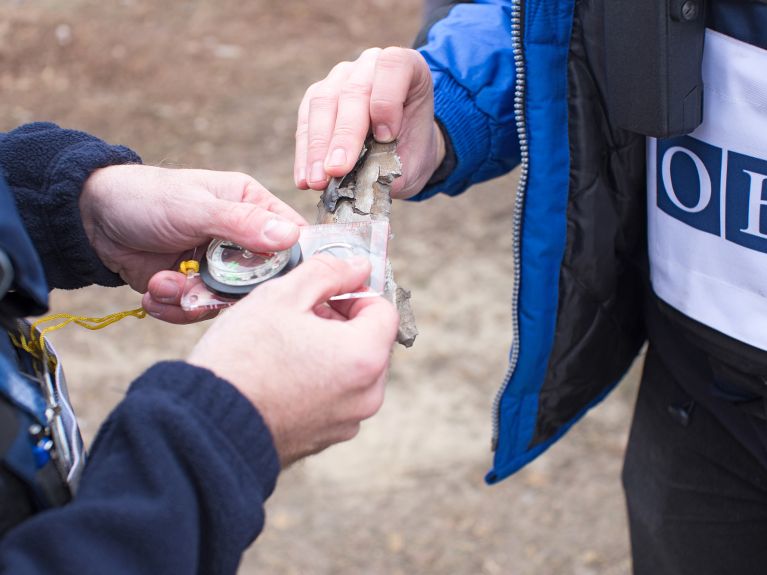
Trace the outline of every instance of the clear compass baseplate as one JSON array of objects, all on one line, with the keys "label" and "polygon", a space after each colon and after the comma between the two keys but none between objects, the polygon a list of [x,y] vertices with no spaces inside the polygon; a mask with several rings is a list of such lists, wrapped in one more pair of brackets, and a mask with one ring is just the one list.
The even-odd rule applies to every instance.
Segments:
[{"label": "clear compass baseplate", "polygon": [[346,299],[382,295],[384,290],[386,259],[389,234],[389,226],[387,221],[365,221],[340,224],[327,224],[302,227],[298,243],[290,249],[278,252],[254,252],[227,240],[216,239],[211,242],[199,264],[199,272],[188,272],[181,300],[181,307],[188,311],[199,309],[217,309],[230,306],[246,295],[260,284],[288,273],[303,261],[316,254],[326,253],[342,259],[354,257],[367,257],[371,264],[372,272],[364,288],[356,292],[338,295],[330,299]]}]

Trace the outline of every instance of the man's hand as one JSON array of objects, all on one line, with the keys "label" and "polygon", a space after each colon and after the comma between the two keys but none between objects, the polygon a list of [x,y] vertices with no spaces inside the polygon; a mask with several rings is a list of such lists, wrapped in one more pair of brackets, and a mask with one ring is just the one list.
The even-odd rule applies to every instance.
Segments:
[{"label": "man's hand", "polygon": [[356,61],[338,63],[325,79],[310,86],[305,94],[298,113],[294,177],[297,188],[324,190],[330,177],[339,177],[348,173],[355,164],[370,128],[378,142],[388,142],[398,139],[397,151],[402,160],[404,174],[393,182],[392,196],[402,198],[411,197],[421,190],[444,158],[444,141],[439,127],[435,124],[432,79],[427,63],[417,51],[403,48],[375,48],[364,51]]},{"label": "man's hand", "polygon": [[381,298],[362,298],[328,303],[329,297],[358,289],[370,274],[370,265],[364,258],[347,262],[325,255],[311,258],[285,276],[262,285],[219,317],[198,343],[188,358],[189,363],[209,369],[230,382],[259,409],[272,433],[283,466],[335,443],[350,439],[356,435],[361,421],[375,414],[383,403],[385,374],[398,323],[397,313],[389,302]]},{"label": "man's hand", "polygon": [[80,198],[80,207],[83,225],[91,244],[102,262],[111,270],[118,273],[133,288],[142,293],[149,289],[142,303],[149,313],[167,321],[179,323],[196,320],[203,312],[185,312],[178,306],[185,277],[176,271],[162,271],[175,268],[180,260],[190,256],[194,248],[204,251],[209,240],[215,237],[234,241],[254,251],[287,249],[297,241],[299,234],[298,226],[306,223],[302,217],[268,191],[253,178],[242,173],[179,169],[168,169],[137,165],[119,165],[96,170],[86,182]]}]

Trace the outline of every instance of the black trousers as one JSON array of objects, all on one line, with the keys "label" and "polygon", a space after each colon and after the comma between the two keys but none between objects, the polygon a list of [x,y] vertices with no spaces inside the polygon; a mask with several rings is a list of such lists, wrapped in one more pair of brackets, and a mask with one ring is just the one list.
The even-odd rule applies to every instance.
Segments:
[{"label": "black trousers", "polygon": [[648,352],[628,444],[623,472],[623,482],[626,495],[634,570],[635,575],[762,575],[767,574],[767,468],[701,404],[694,401],[674,379],[652,344]]}]

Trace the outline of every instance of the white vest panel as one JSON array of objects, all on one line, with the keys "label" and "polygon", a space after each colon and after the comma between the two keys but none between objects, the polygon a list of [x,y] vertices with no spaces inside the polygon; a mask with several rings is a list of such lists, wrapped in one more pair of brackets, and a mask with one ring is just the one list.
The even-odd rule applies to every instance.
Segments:
[{"label": "white vest panel", "polygon": [[648,215],[648,237],[652,287],[660,298],[689,317],[750,345],[767,350],[767,51],[707,29],[703,56],[704,116],[703,124],[690,135],[666,140],[647,139]]}]

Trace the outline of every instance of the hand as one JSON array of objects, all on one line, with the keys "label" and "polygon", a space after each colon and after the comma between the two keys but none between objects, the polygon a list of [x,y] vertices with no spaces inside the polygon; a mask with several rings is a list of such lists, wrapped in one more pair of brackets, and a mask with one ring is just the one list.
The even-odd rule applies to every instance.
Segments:
[{"label": "hand", "polygon": [[285,276],[262,285],[219,317],[198,343],[188,358],[188,362],[208,369],[230,382],[257,407],[271,431],[283,466],[335,443],[350,439],[357,434],[361,421],[375,414],[383,402],[385,374],[398,323],[397,313],[389,302],[381,298],[366,298],[327,303],[330,297],[359,288],[370,274],[370,264],[364,259],[345,261],[326,255],[311,258]]},{"label": "hand", "polygon": [[403,198],[411,197],[421,190],[441,163],[445,153],[442,133],[434,121],[434,109],[432,79],[427,63],[417,51],[403,48],[373,48],[363,52],[355,62],[343,62],[335,66],[325,79],[309,87],[301,103],[298,114],[294,176],[296,186],[303,189],[323,190],[330,177],[342,177],[354,167],[371,125],[376,141],[389,142],[398,139],[398,151],[403,165],[403,175],[393,182],[392,196]]},{"label": "hand", "polygon": [[168,169],[138,165],[119,165],[96,170],[86,182],[79,201],[84,229],[97,255],[108,268],[117,273],[133,288],[142,293],[149,289],[142,302],[145,309],[154,316],[176,324],[197,320],[205,311],[185,312],[178,306],[185,277],[176,271],[160,271],[174,268],[196,248],[203,253],[208,242],[214,237],[232,240],[254,251],[287,249],[297,241],[299,234],[298,226],[306,223],[302,217],[268,191],[251,177],[241,173],[180,169]]}]

